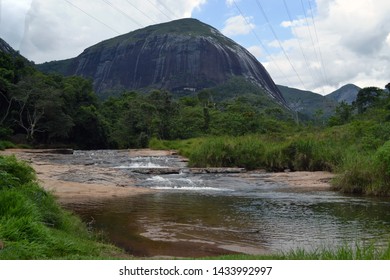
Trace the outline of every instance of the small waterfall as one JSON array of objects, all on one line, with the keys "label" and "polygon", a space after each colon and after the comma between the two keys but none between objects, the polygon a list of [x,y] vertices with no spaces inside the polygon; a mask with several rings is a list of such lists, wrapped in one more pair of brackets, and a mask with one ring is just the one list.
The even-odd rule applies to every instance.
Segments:
[{"label": "small waterfall", "polygon": [[129,159],[129,162],[127,162],[119,166],[114,167],[116,168],[123,169],[140,169],[144,168],[148,169],[169,168],[175,168],[184,167],[184,164],[182,162],[178,161],[177,157],[171,157],[167,156],[161,157],[154,156],[150,157],[136,157]]},{"label": "small waterfall", "polygon": [[184,172],[179,174],[162,176],[153,176],[145,180],[141,185],[144,187],[148,187],[152,189],[161,190],[191,191],[211,191],[215,192],[228,191],[233,191],[232,189],[224,188],[217,186],[215,186],[211,183],[210,178],[205,178],[205,180],[201,178],[192,176],[188,176]]}]

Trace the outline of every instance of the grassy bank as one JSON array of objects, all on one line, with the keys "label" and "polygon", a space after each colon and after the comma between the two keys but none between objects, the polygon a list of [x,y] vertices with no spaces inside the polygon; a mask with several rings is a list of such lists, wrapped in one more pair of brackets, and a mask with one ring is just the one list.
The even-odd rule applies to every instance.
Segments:
[{"label": "grassy bank", "polygon": [[342,246],[333,250],[326,248],[318,248],[314,250],[297,249],[284,253],[260,256],[246,255],[230,255],[218,257],[203,258],[207,260],[240,260],[390,260],[390,242],[387,247],[383,248],[378,248],[375,244],[367,245],[357,245],[352,246],[348,245]]},{"label": "grassy bank", "polygon": [[0,259],[105,259],[123,256],[122,251],[113,246],[102,243],[98,241],[97,235],[93,234],[80,219],[59,207],[52,195],[43,190],[37,183],[34,170],[29,166],[13,157],[0,156]]},{"label": "grassy bank", "polygon": [[176,149],[183,155],[189,158],[189,165],[195,167],[241,167],[249,170],[258,169],[264,169],[268,171],[282,171],[287,169],[293,171],[328,171],[339,174],[332,183],[335,189],[347,193],[351,193],[384,196],[390,195],[390,140],[390,128],[368,123],[357,122],[346,125],[318,130],[312,129],[306,129],[299,132],[289,133],[249,135],[236,137],[230,136],[215,136],[177,141],[160,141],[153,139],[150,143],[150,148]]}]

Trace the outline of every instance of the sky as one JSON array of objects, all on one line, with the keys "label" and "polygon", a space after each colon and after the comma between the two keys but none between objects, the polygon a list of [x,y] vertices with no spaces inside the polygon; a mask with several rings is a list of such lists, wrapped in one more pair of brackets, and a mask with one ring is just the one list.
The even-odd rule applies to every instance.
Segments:
[{"label": "sky", "polygon": [[229,37],[246,48],[263,64],[277,84],[312,91],[324,95],[333,91],[348,83],[353,83],[360,87],[375,86],[382,88],[390,81],[390,1],[386,0],[92,0],[0,0],[0,37],[27,58],[37,63],[74,57],[78,55],[85,49],[101,41],[150,25],[188,17],[196,18],[216,28]]}]

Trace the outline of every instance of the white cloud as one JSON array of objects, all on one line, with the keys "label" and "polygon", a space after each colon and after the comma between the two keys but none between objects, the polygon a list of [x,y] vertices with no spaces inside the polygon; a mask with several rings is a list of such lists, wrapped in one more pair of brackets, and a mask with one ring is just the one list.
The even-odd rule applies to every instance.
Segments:
[{"label": "white cloud", "polygon": [[280,25],[283,27],[287,28],[292,27],[301,26],[305,24],[305,19],[297,19],[299,20],[287,21],[283,21]]},{"label": "white cloud", "polygon": [[227,36],[244,35],[249,33],[255,28],[255,24],[253,24],[253,18],[251,17],[244,17],[241,15],[237,15],[239,16],[235,16],[228,18],[225,22],[225,24],[222,30],[222,33]]},{"label": "white cloud", "polygon": [[103,1],[93,1],[71,0],[64,1],[46,0],[0,0],[1,4],[0,17],[0,37],[28,58],[38,63],[46,61],[62,59],[77,56],[86,48],[101,41],[151,24],[155,24],[185,17],[190,17],[193,11],[200,8],[208,0],[166,0],[162,1],[152,0],[134,0],[130,1],[124,0],[107,1],[111,6]]},{"label": "white cloud", "polygon": [[281,26],[290,28],[295,38],[282,42],[294,67],[300,75],[304,85],[300,81],[282,52],[274,56],[272,61],[267,63],[268,69],[272,77],[275,77],[276,82],[300,88],[314,90],[321,93],[325,90],[335,89],[347,83],[354,83],[361,87],[370,86],[384,87],[390,80],[389,74],[390,70],[390,22],[387,15],[390,10],[390,2],[386,0],[369,1],[365,0],[317,0],[317,8],[314,14],[314,24],[310,12],[307,12],[309,27],[304,19],[298,19],[291,22],[283,22]]},{"label": "white cloud", "polygon": [[261,47],[257,46],[250,46],[252,47],[248,47],[247,50],[254,56],[259,59],[261,56],[262,58],[263,53],[263,49]]},{"label": "white cloud", "polygon": [[233,3],[237,3],[241,1],[239,0],[226,0],[225,2],[227,7],[231,7],[235,4]]}]

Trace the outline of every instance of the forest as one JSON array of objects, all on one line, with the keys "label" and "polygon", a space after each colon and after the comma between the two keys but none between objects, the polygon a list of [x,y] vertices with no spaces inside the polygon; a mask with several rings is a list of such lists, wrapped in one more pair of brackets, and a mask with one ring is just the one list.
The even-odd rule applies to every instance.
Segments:
[{"label": "forest", "polygon": [[[81,149],[116,148],[128,148],[147,147],[150,139],[155,138],[163,140],[185,139],[209,135],[242,135],[250,133],[264,133],[270,131],[281,131],[294,122],[285,108],[274,104],[264,96],[249,94],[217,101],[218,96],[209,90],[204,90],[195,95],[175,98],[169,92],[156,90],[147,93],[125,92],[118,96],[113,96],[103,99],[97,97],[93,90],[92,81],[77,77],[65,77],[58,75],[46,75],[38,71],[23,58],[0,53],[0,96],[1,100],[0,137],[36,147],[41,146],[49,147],[66,146]],[[240,81],[236,80],[226,87],[240,87]]]},{"label": "forest", "polygon": [[361,89],[354,104],[340,103],[329,119],[308,119],[273,102],[261,95],[246,93],[245,85],[238,80],[226,85],[237,90],[237,95],[222,98],[224,89],[218,91],[206,90],[188,96],[174,97],[170,92],[155,90],[148,93],[134,92],[125,92],[118,96],[100,98],[94,93],[92,81],[79,77],[67,77],[43,74],[35,69],[33,65],[22,57],[0,52],[0,148],[12,147],[16,144],[23,147],[67,147],[77,149],[119,149],[151,147],[156,148],[176,149],[189,158],[191,166],[235,166],[250,169],[265,169],[269,171],[327,170],[338,174],[333,184],[335,188],[351,193],[385,195],[390,194],[390,83],[383,89],[372,87]]}]

